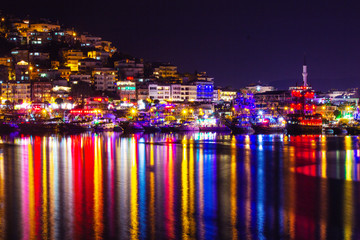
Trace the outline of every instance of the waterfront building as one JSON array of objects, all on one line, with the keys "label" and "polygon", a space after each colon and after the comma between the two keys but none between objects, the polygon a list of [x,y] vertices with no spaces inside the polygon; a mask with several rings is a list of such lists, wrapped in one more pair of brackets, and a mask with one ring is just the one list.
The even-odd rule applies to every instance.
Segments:
[{"label": "waterfront building", "polygon": [[166,85],[161,85],[154,83],[148,85],[149,93],[149,98],[153,100],[163,100],[170,101],[171,99],[171,94],[170,88],[171,90],[171,86],[170,84]]},{"label": "waterfront building", "polygon": [[215,89],[213,94],[213,98],[215,101],[219,101],[230,102],[234,100],[237,96],[237,91],[233,89],[225,88],[219,88]]},{"label": "waterfront building", "polygon": [[254,94],[255,104],[257,110],[261,110],[265,113],[279,113],[277,114],[287,113],[287,111],[290,111],[289,107],[288,107],[291,102],[291,92],[287,90],[279,90],[277,91],[268,91]]},{"label": "waterfront building", "polygon": [[181,101],[195,101],[197,98],[197,87],[196,85],[188,84],[182,84],[181,87]]},{"label": "waterfront building", "polygon": [[51,82],[45,81],[37,81],[32,83],[32,98],[31,96],[32,101],[37,102],[43,102],[47,101],[50,102],[51,100],[51,96],[52,86]]},{"label": "waterfront building", "polygon": [[149,89],[147,84],[138,84],[136,87],[136,92],[137,100],[145,100],[149,98]]},{"label": "waterfront building", "polygon": [[[124,101],[131,100],[135,100],[137,99],[136,94],[137,96],[136,87],[136,81],[126,80],[123,81],[121,80],[116,83],[117,87],[117,92],[120,98],[120,100]],[[147,97],[146,95],[145,100]]]},{"label": "waterfront building", "polygon": [[1,93],[2,103],[4,104],[5,101],[8,100],[13,103],[20,103],[25,101],[27,102],[31,101],[31,87],[30,82],[27,82],[23,81],[24,82],[16,81],[8,81],[1,84]]}]

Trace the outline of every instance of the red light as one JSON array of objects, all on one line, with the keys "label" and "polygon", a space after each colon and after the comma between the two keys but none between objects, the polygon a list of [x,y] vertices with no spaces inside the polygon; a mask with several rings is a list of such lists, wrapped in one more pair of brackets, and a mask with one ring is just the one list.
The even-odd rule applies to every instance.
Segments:
[{"label": "red light", "polygon": [[68,97],[68,100],[72,100],[73,98],[72,97]]},{"label": "red light", "polygon": [[134,80],[134,77],[130,76],[129,76],[125,79],[130,80]]}]

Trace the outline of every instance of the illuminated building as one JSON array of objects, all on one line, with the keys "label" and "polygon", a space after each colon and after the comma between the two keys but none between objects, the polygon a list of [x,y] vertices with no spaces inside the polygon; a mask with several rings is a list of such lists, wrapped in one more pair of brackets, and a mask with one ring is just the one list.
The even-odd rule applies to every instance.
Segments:
[{"label": "illuminated building", "polygon": [[91,84],[93,83],[92,78],[92,76],[88,74],[73,74],[69,76],[69,81],[72,83],[78,82],[80,81],[85,82]]},{"label": "illuminated building", "polygon": [[95,74],[93,78],[94,78],[94,85],[96,90],[99,91],[116,91],[115,84],[116,80],[116,76],[113,74],[105,73],[101,73],[99,74]]},{"label": "illuminated building", "polygon": [[8,67],[12,67],[12,62],[13,62],[11,57],[0,57],[0,65],[6,66]]},{"label": "illuminated building", "polygon": [[26,81],[30,80],[29,65],[29,63],[25,61],[19,61],[15,66],[15,80],[18,81]]},{"label": "illuminated building", "polygon": [[56,69],[60,72],[60,77],[64,79],[69,80],[70,76],[72,73],[70,68],[68,67],[64,67]]},{"label": "illuminated building", "polygon": [[82,34],[81,36],[80,34],[79,41],[81,42],[81,46],[86,47],[95,47],[95,45],[96,45],[102,41],[102,39],[101,37],[97,37],[86,34]]},{"label": "illuminated building", "polygon": [[25,22],[17,22],[12,24],[14,28],[16,28],[19,33],[24,37],[27,37],[27,32],[29,28],[29,22],[27,21],[23,21]]},{"label": "illuminated building", "polygon": [[247,86],[245,88],[246,91],[249,91],[255,94],[257,93],[261,93],[271,91],[275,91],[275,88],[272,86],[266,85],[259,82],[260,83],[254,84],[250,84]]},{"label": "illuminated building", "polygon": [[34,24],[30,24],[29,29],[31,31],[44,32],[48,32],[53,31],[60,30],[60,25],[45,23],[38,23]]},{"label": "illuminated building", "polygon": [[52,34],[49,32],[40,32],[34,31],[32,32],[28,32],[27,35],[27,43],[30,45],[35,45],[33,46],[39,45],[43,45],[48,43],[51,42],[52,38]]},{"label": "illuminated building", "polygon": [[103,51],[108,52],[110,57],[117,51],[116,46],[115,48],[112,44],[112,42],[108,41],[100,41],[95,44],[95,48],[101,51]]},{"label": "illuminated building", "polygon": [[137,99],[140,100],[146,100],[149,96],[149,89],[147,85],[145,84],[140,84],[142,85],[137,85],[136,87],[136,91]]},{"label": "illuminated building", "polygon": [[49,82],[33,82],[32,87],[32,101],[39,102],[43,102],[47,101],[50,102],[51,98],[51,96],[52,84]]},{"label": "illuminated building", "polygon": [[21,45],[25,43],[25,38],[20,33],[16,32],[10,32],[6,34],[6,37],[7,41],[8,41],[16,45],[17,46]]},{"label": "illuminated building", "polygon": [[30,101],[31,99],[31,87],[29,82],[9,81],[8,82],[2,83],[1,86],[1,95],[3,102],[7,100],[18,103],[22,101]]},{"label": "illuminated building", "polygon": [[22,61],[28,62],[29,60],[29,51],[25,49],[20,49],[16,48],[11,51],[12,59],[13,57],[14,63],[16,63]]},{"label": "illuminated building", "polygon": [[134,60],[126,59],[124,60],[116,61],[114,64],[115,69],[118,70],[120,79],[123,80],[127,79],[129,77],[133,77],[134,79],[143,78],[144,76],[144,64],[142,60],[138,62]]},{"label": "illuminated building", "polygon": [[30,62],[41,61],[45,61],[50,59],[50,54],[45,52],[30,52],[29,55],[29,60]]},{"label": "illuminated building", "polygon": [[236,90],[232,90],[224,88],[217,88],[219,89],[215,89],[214,92],[213,99],[216,101],[222,101],[229,102],[233,100],[237,97],[237,92]]},{"label": "illuminated building", "polygon": [[87,58],[79,60],[79,67],[78,65],[79,71],[92,71],[96,68],[98,68],[102,65],[100,60],[98,60],[90,58]]},{"label": "illuminated building", "polygon": [[177,66],[172,65],[168,64],[163,64],[158,67],[154,68],[153,74],[155,78],[159,78],[157,79],[164,78],[162,79],[171,78],[176,78],[178,77]]},{"label": "illuminated building", "polygon": [[95,60],[100,60],[103,64],[107,62],[109,57],[110,57],[110,53],[109,52],[96,50],[97,51],[89,51],[87,54],[88,58],[97,59]]},{"label": "illuminated building", "polygon": [[290,110],[289,105],[291,101],[291,95],[289,91],[287,90],[281,90],[277,91],[268,91],[260,93],[255,93],[254,96],[255,101],[256,109],[259,110],[263,111],[265,113],[269,113],[275,111],[281,113],[286,113]]},{"label": "illuminated building", "polygon": [[66,67],[70,67],[71,71],[78,71],[79,65],[79,60],[83,59],[83,52],[78,50],[74,50],[70,49],[72,50],[67,50],[63,51],[63,56],[66,62],[66,64],[65,62]]},{"label": "illuminated building", "polygon": [[149,84],[148,88],[149,90],[149,98],[155,100],[171,100],[171,92],[170,90],[171,86],[169,85],[163,85],[153,84]]},{"label": "illuminated building", "polygon": [[[121,100],[135,100],[136,98],[136,84],[134,81],[128,80],[124,80],[126,81],[119,81],[115,84],[117,84],[117,92],[119,95]],[[147,97],[146,95],[145,100]]]},{"label": "illuminated building", "polygon": [[182,84],[181,87],[181,100],[184,101],[195,101],[197,97],[197,87],[196,85],[186,84]]},{"label": "illuminated building", "polygon": [[196,99],[197,101],[210,102],[213,100],[213,95],[214,89],[213,82],[205,81],[197,81],[195,82],[197,90],[197,95]]}]

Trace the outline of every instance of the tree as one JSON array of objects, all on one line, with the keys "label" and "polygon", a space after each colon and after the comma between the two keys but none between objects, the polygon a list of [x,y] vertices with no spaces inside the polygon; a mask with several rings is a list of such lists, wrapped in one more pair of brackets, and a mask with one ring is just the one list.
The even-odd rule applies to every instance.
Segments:
[{"label": "tree", "polygon": [[93,96],[94,92],[94,91],[91,86],[87,83],[82,81],[80,81],[76,84],[73,84],[71,88],[70,96],[77,100],[81,100],[80,106],[84,104],[84,98],[88,97]]},{"label": "tree", "polygon": [[336,109],[333,113],[336,119],[337,118],[341,116],[341,111],[337,110]]},{"label": "tree", "polygon": [[65,101],[61,98],[56,98],[55,101],[59,106]]}]

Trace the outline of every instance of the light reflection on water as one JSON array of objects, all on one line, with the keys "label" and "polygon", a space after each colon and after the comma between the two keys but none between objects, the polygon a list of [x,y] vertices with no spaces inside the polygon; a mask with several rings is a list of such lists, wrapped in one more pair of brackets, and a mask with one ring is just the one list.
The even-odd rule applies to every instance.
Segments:
[{"label": "light reflection on water", "polygon": [[0,148],[0,239],[146,239],[178,238],[221,239],[354,239],[359,238],[359,183],[360,177],[358,137],[294,136],[272,135],[241,135],[237,136],[208,133],[199,133],[184,135],[139,135],[123,136],[115,133],[66,136],[2,138]]}]

